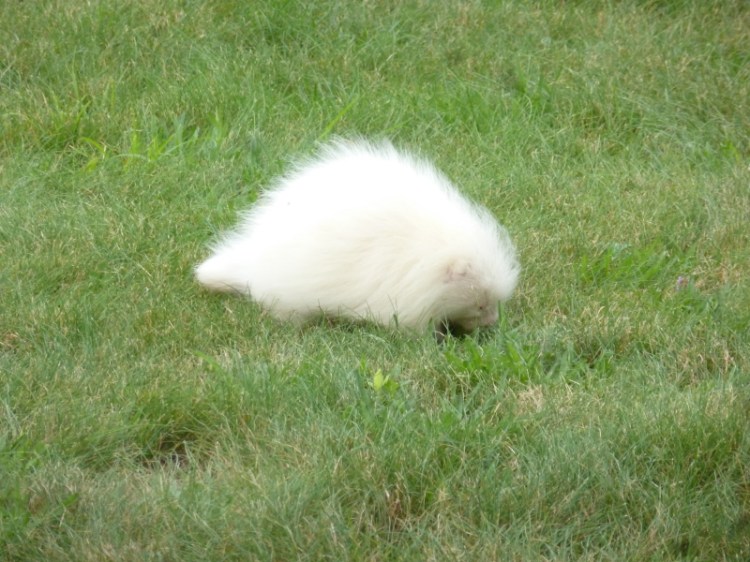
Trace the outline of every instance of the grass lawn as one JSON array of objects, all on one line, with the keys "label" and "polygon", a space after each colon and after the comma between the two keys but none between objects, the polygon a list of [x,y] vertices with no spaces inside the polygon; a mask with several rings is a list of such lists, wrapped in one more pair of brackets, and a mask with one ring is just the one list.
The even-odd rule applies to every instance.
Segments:
[{"label": "grass lawn", "polygon": [[[750,4],[739,0],[349,2],[140,0],[128,1],[0,1],[0,560],[196,560],[750,560]],[[516,297],[503,306],[499,328],[478,337],[445,341],[369,326],[315,324],[300,328],[275,322],[247,299],[203,292],[192,279],[192,267],[207,256],[207,244],[293,159],[332,135],[386,137],[435,161],[469,196],[487,206],[511,232],[524,270]]]}]

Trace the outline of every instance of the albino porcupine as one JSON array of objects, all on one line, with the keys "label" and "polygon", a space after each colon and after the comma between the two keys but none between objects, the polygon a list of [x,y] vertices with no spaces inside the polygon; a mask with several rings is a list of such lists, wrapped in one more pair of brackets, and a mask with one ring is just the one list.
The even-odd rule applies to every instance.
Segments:
[{"label": "albino porcupine", "polygon": [[195,269],[198,282],[212,290],[246,293],[277,317],[286,320],[304,320],[319,314],[364,320],[421,330],[449,325],[466,332],[497,322],[498,302],[509,299],[516,285],[520,269],[510,237],[487,210],[465,199],[442,173],[429,163],[399,151],[390,144],[339,140],[325,146],[315,158],[307,160],[276,181],[244,215],[238,227],[215,243],[212,255]]}]

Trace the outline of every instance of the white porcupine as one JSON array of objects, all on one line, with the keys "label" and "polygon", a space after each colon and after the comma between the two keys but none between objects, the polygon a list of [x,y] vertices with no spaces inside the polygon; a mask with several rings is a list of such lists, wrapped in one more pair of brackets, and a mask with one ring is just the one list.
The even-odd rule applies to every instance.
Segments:
[{"label": "white porcupine", "polygon": [[487,210],[466,200],[432,164],[396,150],[390,143],[339,140],[326,145],[316,157],[302,163],[270,187],[242,218],[238,227],[215,243],[212,255],[195,269],[198,282],[212,290],[246,293],[278,318],[300,321],[320,314],[365,320],[423,331],[448,326],[467,332],[498,321],[498,302],[509,299],[516,285],[520,269],[510,237]]}]

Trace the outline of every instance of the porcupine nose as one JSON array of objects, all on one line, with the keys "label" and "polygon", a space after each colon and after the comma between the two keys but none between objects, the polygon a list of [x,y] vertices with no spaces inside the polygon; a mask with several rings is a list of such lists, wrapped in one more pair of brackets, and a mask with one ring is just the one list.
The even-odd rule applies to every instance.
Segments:
[{"label": "porcupine nose", "polygon": [[479,323],[480,326],[491,326],[497,323],[499,316],[498,310],[496,306],[494,307],[489,307],[485,314],[480,318]]}]

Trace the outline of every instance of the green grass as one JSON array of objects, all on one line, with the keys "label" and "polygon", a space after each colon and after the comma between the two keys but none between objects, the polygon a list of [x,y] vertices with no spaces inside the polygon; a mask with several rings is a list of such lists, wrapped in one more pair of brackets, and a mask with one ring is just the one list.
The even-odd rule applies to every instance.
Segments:
[{"label": "green grass", "polygon": [[[750,559],[750,11],[746,2],[660,1],[586,2],[258,2],[223,1],[43,2],[0,2],[0,558],[8,560],[746,560]],[[437,342],[370,326],[316,324],[300,329],[274,322],[249,301],[202,292],[192,278],[192,267],[206,255],[206,246],[294,156],[311,152],[317,141],[333,135],[386,136],[429,157],[508,227],[518,245],[524,273],[516,297],[503,308],[500,328],[482,337]]]}]

